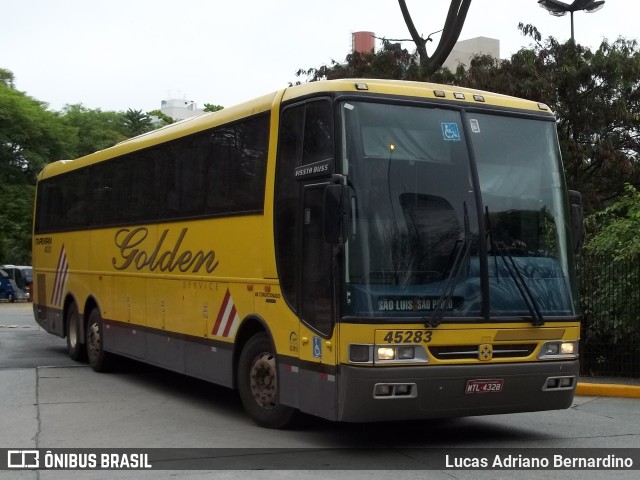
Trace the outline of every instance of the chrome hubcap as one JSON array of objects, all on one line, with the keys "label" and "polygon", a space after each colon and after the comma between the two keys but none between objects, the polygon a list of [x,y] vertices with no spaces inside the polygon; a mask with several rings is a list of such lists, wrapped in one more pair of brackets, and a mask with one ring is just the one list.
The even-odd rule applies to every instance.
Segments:
[{"label": "chrome hubcap", "polygon": [[262,353],[254,360],[250,373],[250,387],[252,395],[258,404],[264,408],[271,409],[277,407],[277,377],[275,359],[273,355],[269,353]]}]

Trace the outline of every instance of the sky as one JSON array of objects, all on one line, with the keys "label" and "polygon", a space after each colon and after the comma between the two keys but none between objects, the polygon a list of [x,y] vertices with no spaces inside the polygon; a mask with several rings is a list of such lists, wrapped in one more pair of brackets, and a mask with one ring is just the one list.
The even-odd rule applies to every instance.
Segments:
[{"label": "sky", "polygon": [[[374,32],[379,37],[405,39],[410,37],[396,0],[0,0],[0,67],[14,72],[16,89],[49,104],[50,110],[60,110],[67,104],[80,104],[93,109],[123,111],[130,109],[148,111],[160,108],[161,101],[176,98],[196,102],[200,108],[206,103],[228,106],[280,89],[297,80],[296,70],[344,60],[351,47],[351,33],[362,30]],[[552,36],[563,42],[570,38],[570,17],[552,17],[533,0],[473,0],[459,40],[482,36],[500,39],[500,57],[505,58],[532,43],[516,29],[519,22],[534,24],[545,37]],[[577,12],[574,18],[576,42],[596,50],[603,39],[638,38],[639,0],[606,0],[604,7],[596,13]],[[442,28],[450,0],[406,0],[416,28],[425,36]],[[415,48],[411,41],[403,45],[411,51]]]}]

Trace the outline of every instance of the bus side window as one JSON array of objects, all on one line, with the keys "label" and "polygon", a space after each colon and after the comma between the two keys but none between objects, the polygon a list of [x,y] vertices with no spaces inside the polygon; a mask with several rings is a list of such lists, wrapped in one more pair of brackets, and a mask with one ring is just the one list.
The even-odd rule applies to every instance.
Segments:
[{"label": "bus side window", "polygon": [[304,133],[303,156],[302,163],[305,165],[319,161],[329,159],[334,157],[333,142],[332,119],[332,114],[331,103],[327,101],[313,101],[306,105]]}]

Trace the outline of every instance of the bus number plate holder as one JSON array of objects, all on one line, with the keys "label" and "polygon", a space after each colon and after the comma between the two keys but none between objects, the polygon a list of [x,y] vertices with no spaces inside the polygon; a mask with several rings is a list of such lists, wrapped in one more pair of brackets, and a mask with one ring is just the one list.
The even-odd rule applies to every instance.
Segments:
[{"label": "bus number plate holder", "polygon": [[504,379],[475,379],[467,381],[465,390],[465,394],[492,393],[500,393],[503,389],[504,383]]}]

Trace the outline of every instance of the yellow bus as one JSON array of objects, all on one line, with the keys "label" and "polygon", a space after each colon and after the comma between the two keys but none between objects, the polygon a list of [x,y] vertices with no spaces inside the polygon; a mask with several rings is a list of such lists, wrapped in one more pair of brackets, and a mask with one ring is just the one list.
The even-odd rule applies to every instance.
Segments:
[{"label": "yellow bus", "polygon": [[78,159],[51,163],[39,174],[33,234],[34,314],[42,328],[65,339],[72,359],[87,359],[95,371],[106,371],[115,356],[125,356],[239,390],[244,408],[258,424],[276,429],[288,425],[300,411],[335,421],[358,422],[491,414],[567,408],[572,404],[578,373],[579,314],[573,256],[581,220],[578,204],[572,206],[565,184],[553,114],[546,105],[495,94],[436,84],[347,78],[294,86],[243,104],[166,127]]}]

